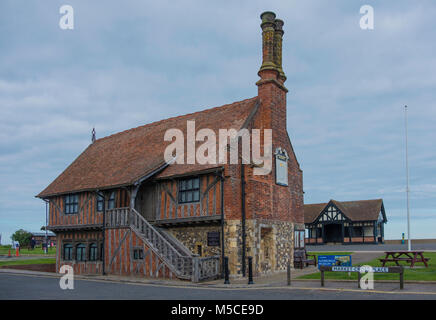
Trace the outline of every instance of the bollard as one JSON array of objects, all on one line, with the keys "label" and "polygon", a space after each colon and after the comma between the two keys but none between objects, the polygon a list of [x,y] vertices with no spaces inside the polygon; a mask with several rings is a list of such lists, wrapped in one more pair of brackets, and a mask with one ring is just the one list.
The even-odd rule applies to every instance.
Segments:
[{"label": "bollard", "polygon": [[249,277],[248,284],[254,284],[253,279],[252,262],[252,258],[250,255],[248,258],[248,269]]},{"label": "bollard", "polygon": [[228,261],[228,257],[224,257],[224,273],[225,279],[224,284],[230,284],[229,279],[229,274]]},{"label": "bollard", "polygon": [[324,287],[324,281],[325,279],[324,280],[325,275],[324,270],[321,266],[321,287]]},{"label": "bollard", "polygon": [[288,263],[287,268],[287,285],[290,286],[291,284],[291,270],[290,263]]}]

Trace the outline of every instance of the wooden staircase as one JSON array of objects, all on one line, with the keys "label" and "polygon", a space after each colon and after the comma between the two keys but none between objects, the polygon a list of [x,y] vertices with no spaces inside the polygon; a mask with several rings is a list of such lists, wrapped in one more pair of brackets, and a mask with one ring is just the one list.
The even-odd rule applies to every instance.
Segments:
[{"label": "wooden staircase", "polygon": [[220,273],[220,260],[219,256],[203,257],[199,257],[191,253],[182,243],[169,233],[161,228],[154,227],[138,212],[133,208],[126,207],[107,210],[106,212],[105,227],[128,227],[140,237],[165,263],[178,278],[183,279],[188,279],[195,282],[208,279],[219,277]]}]

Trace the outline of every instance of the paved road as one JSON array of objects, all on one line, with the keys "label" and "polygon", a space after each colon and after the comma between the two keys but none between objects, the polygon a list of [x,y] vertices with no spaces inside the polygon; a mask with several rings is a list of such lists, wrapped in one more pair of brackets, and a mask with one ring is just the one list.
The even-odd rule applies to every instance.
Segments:
[{"label": "paved road", "polygon": [[221,300],[230,300],[241,299],[248,300],[255,299],[276,300],[309,299],[313,300],[320,299],[356,299],[360,300],[377,299],[436,299],[436,295],[425,294],[395,293],[373,293],[358,291],[322,291],[317,288],[298,289],[292,288],[259,288],[245,289],[237,288],[227,289],[217,288],[177,287],[143,284],[135,284],[85,280],[74,280],[74,290],[61,290],[59,286],[59,279],[53,277],[11,274],[3,273],[0,277],[0,299],[147,299],[178,300],[176,299]]},{"label": "paved road", "polygon": [[[400,244],[381,244],[375,245],[371,244],[361,245],[333,245],[327,244],[329,245],[311,245],[307,246],[307,251],[319,252],[319,251],[323,252],[328,251],[345,251],[349,252],[364,251],[388,251],[403,250],[407,250],[407,244],[402,245]],[[423,250],[436,251],[436,243],[431,243],[415,244],[414,245],[412,241],[412,250]]]}]

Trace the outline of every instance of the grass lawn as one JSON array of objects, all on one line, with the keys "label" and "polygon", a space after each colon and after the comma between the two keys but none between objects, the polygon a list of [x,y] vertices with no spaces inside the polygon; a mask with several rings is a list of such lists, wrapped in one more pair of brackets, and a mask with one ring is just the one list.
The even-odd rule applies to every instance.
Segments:
[{"label": "grass lawn", "polygon": [[23,260],[7,261],[0,261],[0,267],[3,266],[21,265],[40,264],[54,264],[56,263],[56,259],[54,258],[43,258],[41,259],[27,259]]},{"label": "grass lawn", "polygon": [[[42,247],[35,247],[34,250],[30,250],[27,248],[21,248],[20,251],[20,255],[44,255],[44,251],[43,251]],[[0,246],[0,255],[8,255],[8,252],[11,247],[10,245],[6,246]],[[51,255],[55,255],[56,253],[56,247],[52,248],[48,248],[48,254]],[[11,249],[11,255],[15,257],[15,249]]]},{"label": "grass lawn", "polygon": [[[436,281],[436,252],[425,252],[424,255],[425,258],[430,258],[430,261],[428,263],[428,268],[425,268],[424,263],[417,263],[413,269],[405,267],[404,280],[427,281]],[[342,279],[357,280],[357,273],[335,272],[325,272],[325,279]],[[396,274],[386,274],[374,273],[374,280],[398,280],[400,275]],[[299,277],[299,279],[320,279],[320,272],[310,274]],[[381,262],[377,258],[366,263],[360,263],[360,265],[381,266]],[[405,262],[400,262],[400,265],[407,266],[409,265]],[[387,263],[386,267],[387,266],[395,266],[395,263]],[[379,258],[384,257],[384,254],[381,254]]]}]

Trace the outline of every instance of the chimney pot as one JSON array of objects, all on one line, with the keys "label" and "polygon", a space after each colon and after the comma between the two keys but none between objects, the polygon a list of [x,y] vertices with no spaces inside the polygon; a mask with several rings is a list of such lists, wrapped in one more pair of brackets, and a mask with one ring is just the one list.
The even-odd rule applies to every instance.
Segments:
[{"label": "chimney pot", "polygon": [[276,16],[274,12],[267,11],[259,15],[262,21],[261,25],[262,31],[262,64],[259,72],[266,70],[276,70],[276,67],[274,63],[274,48],[275,18]]},{"label": "chimney pot", "polygon": [[260,16],[261,20],[262,20],[262,24],[265,23],[274,23],[274,21],[276,17],[275,13],[270,11],[265,11],[267,12],[263,12]]},{"label": "chimney pot", "polygon": [[281,19],[276,19],[275,22],[274,48],[274,63],[276,66],[279,73],[279,77],[280,81],[284,82],[286,81],[286,77],[282,68],[282,47],[283,33],[284,35],[283,27],[284,23]]}]

